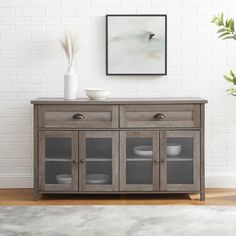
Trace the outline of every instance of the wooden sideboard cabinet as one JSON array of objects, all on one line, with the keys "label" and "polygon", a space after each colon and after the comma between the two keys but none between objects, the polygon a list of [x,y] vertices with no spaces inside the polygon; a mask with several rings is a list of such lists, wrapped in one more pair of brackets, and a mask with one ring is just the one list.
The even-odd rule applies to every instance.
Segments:
[{"label": "wooden sideboard cabinet", "polygon": [[101,101],[90,100],[86,99],[68,100],[57,98],[41,98],[31,101],[34,106],[34,197],[36,201],[41,194],[60,193],[94,194],[107,193],[200,193],[200,199],[205,200],[204,173],[204,112],[206,100],[199,98],[167,98],[139,99],[112,99]]}]

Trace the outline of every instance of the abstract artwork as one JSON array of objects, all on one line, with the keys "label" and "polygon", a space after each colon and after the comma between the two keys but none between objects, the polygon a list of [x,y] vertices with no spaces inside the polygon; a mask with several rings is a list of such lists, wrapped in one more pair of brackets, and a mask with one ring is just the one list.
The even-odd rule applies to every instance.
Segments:
[{"label": "abstract artwork", "polygon": [[167,15],[106,15],[106,75],[167,75]]}]

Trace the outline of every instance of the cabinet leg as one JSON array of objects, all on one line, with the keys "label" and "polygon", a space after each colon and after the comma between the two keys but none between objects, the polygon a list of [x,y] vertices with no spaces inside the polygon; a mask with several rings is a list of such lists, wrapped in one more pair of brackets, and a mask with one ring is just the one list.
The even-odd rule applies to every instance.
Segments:
[{"label": "cabinet leg", "polygon": [[205,201],[205,191],[201,191],[200,194],[200,201]]},{"label": "cabinet leg", "polygon": [[40,200],[41,196],[42,195],[37,192],[34,192],[33,195],[33,200],[36,201]]}]

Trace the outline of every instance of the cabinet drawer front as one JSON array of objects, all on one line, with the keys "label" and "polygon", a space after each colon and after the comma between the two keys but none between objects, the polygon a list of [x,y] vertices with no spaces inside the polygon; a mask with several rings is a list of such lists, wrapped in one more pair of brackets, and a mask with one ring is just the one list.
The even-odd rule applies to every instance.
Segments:
[{"label": "cabinet drawer front", "polygon": [[121,124],[120,124],[122,128],[128,127],[132,128],[139,127],[145,128],[152,127],[200,127],[200,105],[196,104],[197,105],[176,105],[172,104],[170,105],[124,105],[120,107],[120,120]]},{"label": "cabinet drawer front", "polygon": [[118,106],[104,105],[65,105],[67,106],[59,105],[43,105],[39,107],[39,127],[54,128],[97,128],[95,129],[104,128],[118,128]]}]

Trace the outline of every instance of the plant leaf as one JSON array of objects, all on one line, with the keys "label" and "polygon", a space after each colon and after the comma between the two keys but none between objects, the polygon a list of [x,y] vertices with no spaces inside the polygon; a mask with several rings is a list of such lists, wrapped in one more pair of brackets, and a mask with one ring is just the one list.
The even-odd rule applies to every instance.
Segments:
[{"label": "plant leaf", "polygon": [[226,90],[230,95],[236,96],[236,89],[232,88],[230,88]]},{"label": "plant leaf", "polygon": [[221,38],[225,36],[230,34],[229,33],[229,32],[226,32],[222,34],[218,37]]},{"label": "plant leaf", "polygon": [[215,22],[215,23],[217,26],[221,26],[222,25],[219,19],[217,18]]},{"label": "plant leaf", "polygon": [[229,39],[234,39],[234,36],[229,36],[222,38],[222,40]]},{"label": "plant leaf", "polygon": [[212,21],[211,19],[211,23],[215,23],[215,22],[217,18],[217,16],[213,16]]},{"label": "plant leaf", "polygon": [[229,26],[229,20],[227,18],[225,24],[228,29]]},{"label": "plant leaf", "polygon": [[232,32],[234,32],[234,20],[232,18],[229,24],[229,26]]},{"label": "plant leaf", "polygon": [[229,77],[225,75],[223,75],[226,80],[232,83],[233,83],[233,79],[232,79]]},{"label": "plant leaf", "polygon": [[231,69],[230,71],[230,75],[233,77],[235,77],[235,75],[233,71]]},{"label": "plant leaf", "polygon": [[222,28],[218,30],[217,33],[221,33],[226,31],[226,29],[224,28]]}]

